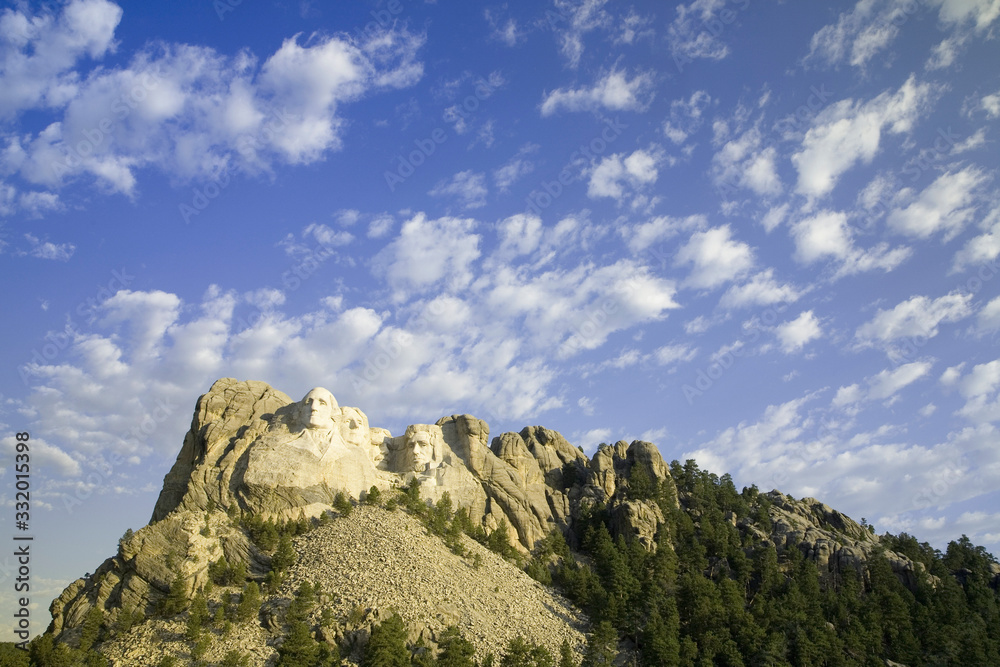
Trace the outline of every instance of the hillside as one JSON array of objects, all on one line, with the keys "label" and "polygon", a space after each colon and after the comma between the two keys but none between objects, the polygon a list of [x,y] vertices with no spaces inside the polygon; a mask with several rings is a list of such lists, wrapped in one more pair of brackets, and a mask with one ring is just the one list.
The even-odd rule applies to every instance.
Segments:
[{"label": "hillside", "polygon": [[314,390],[298,403],[262,383],[220,380],[199,400],[189,432],[147,527],[122,537],[116,554],[53,601],[50,631],[34,646],[35,665],[58,665],[76,647],[91,651],[88,664],[156,664],[166,654],[188,664],[298,665],[335,664],[330,654],[357,663],[393,629],[406,664],[434,664],[462,642],[470,643],[463,666],[493,653],[505,665],[552,665],[545,656],[560,656],[560,665],[632,664],[655,665],[1000,665],[1000,566],[992,556],[962,537],[941,553],[908,535],[881,535],[817,500],[733,486],[731,478],[700,470],[694,461],[665,463],[654,444],[639,441],[600,446],[589,460],[556,432],[536,426],[492,438],[486,423],[468,415],[444,417],[433,424],[414,425],[398,438],[371,426],[357,408],[308,409],[312,401],[334,403],[332,394]]}]

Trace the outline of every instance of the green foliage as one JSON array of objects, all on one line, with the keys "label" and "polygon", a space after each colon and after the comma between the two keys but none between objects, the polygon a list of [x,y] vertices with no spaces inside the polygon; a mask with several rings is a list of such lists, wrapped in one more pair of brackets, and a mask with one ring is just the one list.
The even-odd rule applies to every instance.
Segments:
[{"label": "green foliage", "polygon": [[382,492],[377,486],[373,485],[369,490],[364,501],[368,504],[373,505],[379,505],[382,499]]},{"label": "green foliage", "polygon": [[609,621],[601,621],[595,626],[594,630],[588,638],[587,647],[581,667],[594,667],[613,664],[616,653],[618,636],[614,627]]},{"label": "green foliage", "polygon": [[177,659],[172,656],[163,656],[156,667],[176,667],[177,663]]},{"label": "green foliage", "polygon": [[[558,665],[558,667],[579,667],[579,664],[573,651],[568,641],[564,639],[564,640],[560,647],[560,655]],[[669,663],[659,663],[662,664],[671,664]]]},{"label": "green foliage", "polygon": [[555,667],[555,662],[550,652],[543,647],[528,642],[519,636],[509,642],[504,653],[499,662],[499,667]]},{"label": "green foliage", "polygon": [[159,608],[159,612],[164,616],[173,616],[185,610],[189,603],[187,595],[187,586],[185,577],[178,571],[171,583],[168,594],[160,601]]},{"label": "green foliage", "polygon": [[103,611],[96,605],[88,610],[83,623],[79,644],[79,649],[85,652],[89,650],[98,639],[104,619]]},{"label": "green foliage", "polygon": [[950,544],[944,556],[907,534],[881,537],[882,544],[919,562],[940,581],[919,580],[913,591],[904,587],[883,556],[871,556],[866,573],[836,570],[822,573],[796,548],[777,550],[773,544],[757,542],[746,524],[766,533],[771,532],[771,499],[752,486],[737,492],[731,478],[700,470],[693,460],[670,465],[682,509],[674,509],[673,485],[662,484],[654,491],[648,490],[640,472],[619,497],[636,498],[636,493],[658,503],[666,519],[656,536],[657,549],[651,553],[630,539],[611,537],[609,512],[603,505],[582,508],[573,525],[584,558],[575,558],[553,546],[540,545],[527,571],[544,580],[541,563],[554,563],[553,579],[572,601],[585,609],[596,626],[589,639],[584,666],[610,664],[620,635],[635,643],[642,665],[811,666],[866,667],[892,661],[914,667],[951,664],[974,665],[1000,664],[1000,594],[990,586],[995,558],[964,537]]},{"label": "green foliage", "polygon": [[410,667],[410,653],[406,645],[407,628],[399,614],[394,614],[381,623],[374,627],[361,664],[362,667]]},{"label": "green foliage", "polygon": [[191,650],[191,655],[194,660],[199,661],[204,657],[211,644],[211,638],[207,635],[202,635],[195,643]]},{"label": "green foliage", "polygon": [[237,622],[245,622],[256,618],[259,612],[262,602],[261,592],[257,583],[251,580],[245,587],[234,615]]},{"label": "green foliage", "polygon": [[186,624],[186,638],[191,641],[196,641],[201,637],[202,629],[205,623],[210,617],[205,595],[200,591],[192,601],[190,607]]},{"label": "green foliage", "polygon": [[29,667],[29,653],[22,649],[17,648],[13,642],[0,642],[0,665],[7,667]]},{"label": "green foliage", "polygon": [[475,647],[463,637],[457,627],[451,626],[442,633],[438,643],[440,650],[437,659],[437,664],[443,667],[474,667],[474,661]]},{"label": "green foliage", "polygon": [[288,633],[278,649],[279,656],[276,667],[315,667],[319,658],[319,645],[313,637],[308,623],[300,619],[291,621]]},{"label": "green foliage", "polygon": [[353,505],[343,492],[338,491],[334,498],[333,507],[341,516],[346,517],[350,515],[353,510]]},{"label": "green foliage", "polygon": [[234,649],[230,649],[225,655],[223,659],[220,663],[221,667],[249,667],[249,656]]},{"label": "green foliage", "polygon": [[291,536],[285,532],[279,537],[279,541],[271,561],[271,568],[279,573],[283,572],[295,562],[296,556]]}]

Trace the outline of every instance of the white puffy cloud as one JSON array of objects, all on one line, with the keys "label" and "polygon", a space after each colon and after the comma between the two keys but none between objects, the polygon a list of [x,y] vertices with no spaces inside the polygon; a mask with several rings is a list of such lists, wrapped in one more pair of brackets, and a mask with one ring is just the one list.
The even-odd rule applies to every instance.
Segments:
[{"label": "white puffy cloud", "polygon": [[543,229],[541,219],[537,216],[530,214],[516,214],[498,222],[498,232],[501,242],[501,254],[526,255],[537,249],[541,241]]},{"label": "white puffy cloud", "polygon": [[974,366],[970,372],[956,381],[961,395],[967,400],[964,406],[956,413],[974,422],[983,423],[995,422],[1000,419],[1000,397],[996,394],[1000,386],[1000,359]]},{"label": "white puffy cloud", "polygon": [[958,171],[950,171],[941,175],[919,194],[914,196],[908,204],[895,209],[889,213],[887,220],[888,226],[901,233],[919,238],[926,238],[942,230],[945,240],[952,238],[962,230],[975,213],[975,189],[988,179],[980,169],[970,166]]},{"label": "white puffy cloud", "polygon": [[879,151],[883,130],[896,135],[909,132],[933,95],[935,89],[929,84],[918,83],[912,75],[896,92],[887,91],[866,102],[859,102],[849,99],[831,104],[815,116],[802,141],[801,148],[790,158],[798,171],[797,192],[811,198],[824,196],[832,190],[843,173],[857,164],[870,162]]},{"label": "white puffy cloud", "polygon": [[724,293],[719,302],[720,307],[726,309],[743,308],[755,306],[768,306],[781,303],[792,303],[798,300],[803,293],[792,285],[778,283],[774,277],[774,270],[770,268],[755,274],[745,283],[732,286]]},{"label": "white puffy cloud", "polygon": [[655,244],[671,239],[680,233],[702,229],[708,226],[707,218],[702,214],[695,214],[682,218],[678,218],[670,216],[657,216],[646,222],[620,228],[620,233],[626,238],[630,250],[636,253],[641,252]]},{"label": "white puffy cloud", "polygon": [[589,88],[567,89],[559,88],[545,95],[541,105],[541,116],[550,116],[562,110],[571,112],[607,110],[616,111],[635,111],[644,109],[652,98],[653,90],[653,77],[647,73],[637,73],[630,80],[626,72],[614,68]]},{"label": "white puffy cloud", "polygon": [[883,400],[893,396],[902,389],[928,374],[932,366],[932,362],[912,362],[891,370],[884,370],[878,374],[868,379],[869,386],[868,398],[872,400]]},{"label": "white puffy cloud", "polygon": [[819,318],[811,310],[802,312],[796,319],[777,325],[775,332],[781,344],[782,350],[787,354],[798,352],[809,342],[821,337],[823,333]]},{"label": "white puffy cloud", "polygon": [[940,324],[958,321],[970,315],[972,295],[954,292],[935,299],[920,295],[912,297],[889,310],[880,309],[872,319],[859,327],[854,337],[863,345],[870,345],[876,343],[888,343],[905,338],[930,338],[938,335]]},{"label": "white puffy cloud", "polygon": [[674,263],[679,266],[691,265],[693,269],[683,284],[698,289],[713,289],[738,278],[748,272],[754,266],[754,252],[748,244],[733,239],[730,227],[726,225],[693,233],[685,245],[678,250]]},{"label": "white puffy cloud", "polygon": [[58,17],[51,14],[29,15],[20,10],[6,8],[0,16],[0,88],[5,92],[0,98],[0,118],[9,118],[24,110],[40,107],[59,107],[74,96],[80,84],[79,78],[71,69],[85,57],[99,59],[114,48],[114,32],[121,19],[122,11],[119,6],[106,0],[73,0],[63,6]]},{"label": "white puffy cloud", "polygon": [[996,297],[987,303],[977,314],[977,330],[981,333],[992,333],[1000,330],[1000,297]]},{"label": "white puffy cloud", "polygon": [[868,249],[857,248],[854,243],[852,231],[848,223],[846,214],[838,211],[822,210],[791,225],[790,233],[795,243],[796,248],[794,256],[797,261],[806,265],[829,259],[839,265],[834,277],[839,277],[877,269],[887,271],[894,269],[910,255],[910,249],[903,247],[890,249],[885,242]]},{"label": "white puffy cloud", "polygon": [[592,198],[609,197],[621,201],[625,193],[626,183],[637,189],[654,183],[658,177],[657,164],[660,158],[655,148],[648,151],[640,149],[626,156],[622,154],[614,154],[603,159],[591,170],[588,186],[588,196]]},{"label": "white puffy cloud", "polygon": [[980,107],[986,114],[988,119],[1000,118],[1000,92],[995,93],[983,96],[980,102]]},{"label": "white puffy cloud", "polygon": [[738,137],[728,141],[717,151],[712,160],[712,175],[717,187],[726,192],[735,188],[747,188],[759,195],[770,196],[779,194],[782,189],[782,184],[776,168],[777,153],[775,147],[763,147],[761,134],[759,128],[755,127],[746,131]]},{"label": "white puffy cloud", "polygon": [[[259,66],[257,56],[245,50],[227,57],[208,47],[163,43],[134,54],[126,66],[96,67],[88,72],[73,73],[71,87],[60,83],[70,75],[43,68],[38,72],[38,88],[47,90],[58,85],[63,92],[56,105],[52,92],[25,94],[20,105],[55,107],[56,119],[39,131],[10,134],[0,152],[3,168],[42,195],[78,178],[93,180],[105,191],[134,195],[137,170],[152,167],[180,180],[209,179],[224,184],[238,172],[258,173],[278,164],[310,163],[341,147],[344,124],[341,107],[372,90],[409,86],[421,78],[422,64],[415,58],[424,38],[402,31],[381,31],[358,43],[341,37],[316,37],[302,45],[298,36],[285,40],[279,49]],[[107,51],[96,31],[113,31],[119,9],[105,2],[78,0],[66,7],[90,7],[85,15],[93,40],[79,39],[61,47],[48,44],[63,38],[57,30],[40,30],[17,49],[33,48],[35,54],[93,47],[93,58]],[[13,20],[7,11],[8,30]]]},{"label": "white puffy cloud", "polygon": [[373,268],[383,276],[394,291],[396,301],[402,301],[407,293],[422,292],[433,287],[443,287],[448,290],[460,289],[468,285],[472,278],[471,264],[480,257],[480,237],[473,232],[477,223],[472,219],[446,217],[431,221],[422,212],[403,223],[399,235],[374,258]]},{"label": "white puffy cloud", "polygon": [[995,0],[930,0],[930,5],[939,7],[939,19],[943,24],[957,26],[970,25],[977,31],[983,31],[1000,17],[1000,3]]},{"label": "white puffy cloud", "polygon": [[428,193],[433,196],[450,196],[456,198],[465,210],[485,206],[488,192],[485,182],[485,175],[468,170],[464,170],[453,175],[452,179],[439,181]]},{"label": "white puffy cloud", "polygon": [[26,251],[29,255],[37,258],[67,262],[74,253],[76,248],[74,244],[70,243],[63,243],[57,244],[47,241],[43,242],[31,234],[25,234],[24,238],[30,245],[30,249]]},{"label": "white puffy cloud", "polygon": [[978,266],[980,270],[981,278],[992,278],[996,273],[996,266],[991,266],[1000,254],[1000,206],[992,210],[981,222],[979,226],[983,233],[967,241],[963,248],[956,252],[953,262],[951,272],[955,273],[964,270],[969,267]]}]

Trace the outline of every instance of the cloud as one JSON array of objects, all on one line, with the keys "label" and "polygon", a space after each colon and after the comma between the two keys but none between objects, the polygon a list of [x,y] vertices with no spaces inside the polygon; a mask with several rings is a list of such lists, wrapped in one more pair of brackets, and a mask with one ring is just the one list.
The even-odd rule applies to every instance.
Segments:
[{"label": "cloud", "polygon": [[939,334],[939,326],[943,323],[955,322],[969,316],[972,312],[970,306],[972,295],[953,292],[933,300],[925,296],[915,296],[898,304],[890,310],[880,310],[872,319],[859,327],[854,335],[860,345],[886,344],[905,338],[930,338]]},{"label": "cloud", "polygon": [[76,246],[70,243],[55,244],[47,241],[43,242],[36,237],[30,234],[25,234],[24,237],[32,247],[26,252],[31,256],[42,259],[61,261],[65,262],[69,260],[75,252]]},{"label": "cloud", "polygon": [[528,143],[520,149],[513,158],[493,172],[494,181],[501,192],[507,192],[513,183],[534,170],[534,163],[525,156],[535,153],[540,148],[538,144]]},{"label": "cloud", "polygon": [[814,215],[801,220],[791,225],[790,232],[796,247],[794,257],[798,262],[807,265],[826,260],[833,260],[839,265],[834,278],[878,269],[890,272],[910,256],[910,249],[903,247],[891,249],[885,242],[868,249],[860,249],[855,246],[852,231],[848,223],[846,214],[842,212],[823,210]]},{"label": "cloud", "polygon": [[980,222],[980,229],[984,232],[966,242],[962,249],[956,252],[951,270],[952,274],[973,266],[980,266],[980,273],[984,273],[983,277],[992,277],[996,272],[996,267],[988,267],[1000,254],[1000,207],[996,207]]},{"label": "cloud", "polygon": [[501,242],[500,255],[527,255],[536,250],[541,242],[543,229],[541,219],[537,216],[529,214],[516,214],[498,222],[498,232]]},{"label": "cloud", "polygon": [[541,105],[541,113],[543,117],[550,116],[562,110],[571,112],[608,110],[615,111],[640,111],[646,108],[653,96],[653,79],[649,73],[637,73],[630,80],[626,72],[613,69],[590,88],[568,89],[557,89],[545,95]]},{"label": "cloud", "polygon": [[884,370],[878,374],[868,379],[869,388],[868,398],[872,400],[882,400],[892,397],[902,389],[928,374],[933,364],[929,362],[914,362],[904,364],[893,370]]},{"label": "cloud", "polygon": [[957,380],[957,385],[962,396],[966,399],[966,404],[955,413],[977,423],[988,423],[1000,420],[1000,399],[997,395],[997,390],[1000,386],[1000,359],[974,366],[970,372]]},{"label": "cloud", "polygon": [[706,228],[708,224],[707,218],[702,214],[695,214],[682,218],[667,216],[658,216],[646,222],[620,228],[620,232],[627,241],[629,249],[635,253],[642,252],[653,245],[670,239],[681,233]]},{"label": "cloud", "polygon": [[669,120],[665,121],[663,130],[665,135],[675,144],[679,145],[684,143],[690,136],[700,128],[704,121],[704,115],[707,110],[715,101],[706,91],[701,90],[693,92],[688,99],[675,100],[671,103]]},{"label": "cloud", "polygon": [[394,299],[400,303],[408,294],[425,292],[433,287],[442,288],[451,291],[460,289],[468,285],[472,279],[472,263],[480,257],[480,236],[472,232],[476,226],[476,220],[446,217],[430,221],[422,212],[403,223],[399,236],[378,254],[373,261],[373,270],[384,277],[394,292]]},{"label": "cloud", "polygon": [[944,25],[957,26],[970,25],[977,31],[983,31],[1000,17],[1000,4],[995,0],[930,0],[930,5],[939,7],[939,19]]},{"label": "cloud", "polygon": [[673,365],[682,362],[687,362],[692,360],[697,356],[698,348],[691,348],[690,346],[682,344],[669,345],[658,348],[654,351],[653,356],[657,363],[662,366]]},{"label": "cloud", "polygon": [[787,354],[798,352],[809,342],[818,338],[823,335],[819,320],[811,310],[802,312],[797,318],[777,326],[775,332],[781,344],[782,350]]},{"label": "cloud", "polygon": [[986,114],[988,119],[995,119],[1000,117],[1000,90],[999,92],[983,96],[980,102],[980,107]]},{"label": "cloud", "polygon": [[862,389],[859,384],[854,384],[840,387],[831,403],[835,407],[842,408],[854,405],[864,401],[879,401],[892,398],[901,390],[927,375],[934,364],[928,361],[921,361],[903,364],[894,369],[887,369],[865,379],[868,389]]},{"label": "cloud", "polygon": [[[371,91],[411,86],[422,76],[422,64],[415,58],[424,38],[404,31],[379,31],[362,42],[313,35],[303,44],[298,36],[288,39],[259,66],[257,56],[245,50],[228,57],[208,47],[168,43],[153,44],[134,54],[125,66],[95,67],[89,72],[73,73],[73,85],[62,85],[67,76],[42,67],[38,74],[38,90],[62,89],[57,105],[51,92],[24,94],[18,106],[54,108],[56,119],[39,131],[9,134],[2,152],[3,168],[24,182],[17,189],[42,187],[34,192],[54,192],[73,180],[92,181],[104,192],[135,195],[139,169],[155,168],[182,182],[197,179],[224,181],[241,172],[252,174],[268,171],[277,164],[308,164],[341,147],[345,127],[341,107]],[[43,54],[67,48],[37,41],[63,39],[58,31],[42,30],[19,47]],[[66,7],[88,6],[87,21],[110,17],[107,3],[78,1]],[[118,18],[90,25],[88,31],[113,30]],[[95,37],[89,42],[82,38],[71,43],[81,48],[101,42]],[[92,57],[103,55],[108,49],[93,47]],[[26,56],[20,51],[12,56],[14,62]],[[6,12],[8,31],[14,15]]]},{"label": "cloud", "polygon": [[457,198],[463,209],[470,209],[479,208],[486,205],[486,198],[488,191],[485,182],[485,175],[481,173],[476,173],[471,170],[467,170],[456,173],[450,180],[441,180],[427,193],[433,196],[451,196]]},{"label": "cloud", "polygon": [[708,26],[714,22],[721,24],[716,17],[716,12],[725,8],[726,4],[725,0],[696,0],[687,5],[681,4],[676,7],[677,16],[667,28],[667,38],[675,63],[689,62],[696,59],[721,60],[729,54],[729,49]]},{"label": "cloud", "polygon": [[990,301],[981,309],[977,315],[977,323],[976,328],[979,333],[992,333],[1000,330],[1000,297],[996,297]]},{"label": "cloud", "polygon": [[629,184],[636,189],[655,183],[658,177],[657,164],[660,160],[657,149],[638,150],[626,156],[622,154],[614,154],[603,159],[591,170],[588,186],[588,196],[592,198],[609,197],[621,202],[625,192],[625,185]]},{"label": "cloud", "polygon": [[905,3],[894,0],[860,0],[852,11],[843,13],[839,16],[837,23],[826,26],[813,35],[810,44],[810,51],[804,60],[807,64],[815,62],[827,65],[836,65],[846,61],[854,67],[864,68],[870,60],[886,49],[899,34],[899,24],[907,20]]},{"label": "cloud", "polygon": [[716,185],[725,192],[737,187],[749,189],[758,195],[771,196],[779,194],[782,190],[782,184],[776,169],[777,151],[772,147],[762,147],[762,138],[758,127],[748,130],[738,137],[727,142],[717,151],[712,160],[712,175]]},{"label": "cloud", "polygon": [[[558,15],[554,25],[562,54],[566,59],[570,67],[574,68],[578,66],[584,50],[583,39],[585,34],[599,27],[606,27],[612,24],[611,16],[603,9],[608,0],[555,0],[555,5]],[[565,26],[561,25],[565,21]]]},{"label": "cloud", "polygon": [[869,163],[879,150],[883,129],[893,134],[908,133],[930,101],[935,89],[929,84],[920,84],[911,76],[895,93],[885,92],[866,102],[858,102],[848,99],[831,104],[815,116],[802,141],[801,148],[790,157],[798,172],[797,192],[809,198],[821,197],[832,191],[841,175],[859,162]]},{"label": "cloud", "polygon": [[692,265],[691,273],[684,282],[685,286],[701,289],[713,289],[738,278],[748,272],[754,266],[754,252],[748,244],[734,240],[729,225],[693,233],[687,243],[678,250],[674,264],[678,266]]},{"label": "cloud", "polygon": [[725,309],[744,308],[756,306],[769,306],[781,303],[792,303],[798,300],[803,293],[790,284],[779,284],[774,278],[774,269],[769,268],[753,275],[750,280],[740,285],[735,285],[729,288],[720,299],[719,306]]},{"label": "cloud", "polygon": [[71,71],[84,56],[97,60],[114,49],[113,35],[122,17],[122,8],[105,0],[73,0],[63,6],[58,17],[48,13],[33,16],[8,8],[0,16],[0,48],[3,52],[0,68],[0,88],[5,92],[0,98],[0,119],[8,119],[23,111],[31,109],[61,107],[76,94],[80,84],[78,75]]},{"label": "cloud", "polygon": [[949,240],[961,231],[975,213],[975,198],[974,190],[988,179],[980,169],[970,166],[957,172],[950,171],[941,175],[918,195],[910,197],[911,201],[908,205],[894,209],[889,214],[887,220],[889,227],[900,233],[919,238],[926,238],[940,231],[944,231],[944,241]]}]

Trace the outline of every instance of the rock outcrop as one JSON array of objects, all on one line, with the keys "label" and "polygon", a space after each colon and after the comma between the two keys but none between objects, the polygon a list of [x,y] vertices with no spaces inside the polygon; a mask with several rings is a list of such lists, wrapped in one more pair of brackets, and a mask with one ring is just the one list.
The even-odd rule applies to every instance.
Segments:
[{"label": "rock outcrop", "polygon": [[618,529],[650,546],[663,515],[655,503],[625,498],[631,467],[641,463],[650,478],[673,488],[667,467],[653,444],[640,442],[603,446],[591,461],[557,432],[535,425],[490,439],[489,425],[472,415],[450,415],[432,424],[413,424],[399,437],[370,424],[359,408],[338,405],[332,393],[317,387],[298,403],[263,382],[243,382],[228,378],[218,380],[197,402],[190,427],[174,465],[167,474],[149,524],[121,543],[117,554],[104,562],[93,575],[72,583],[52,604],[52,631],[68,638],[75,636],[88,610],[97,605],[112,622],[123,609],[152,613],[179,572],[190,592],[205,584],[209,564],[225,555],[228,562],[245,564],[251,575],[263,576],[269,566],[269,556],[259,551],[231,518],[250,515],[280,520],[319,516],[331,508],[338,493],[356,501],[364,498],[373,486],[383,491],[416,483],[429,503],[447,495],[488,533],[507,523],[514,547],[526,553],[555,529],[574,541],[574,519],[582,506],[607,505]]}]

